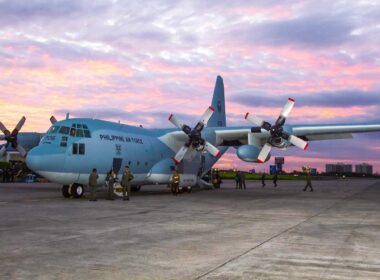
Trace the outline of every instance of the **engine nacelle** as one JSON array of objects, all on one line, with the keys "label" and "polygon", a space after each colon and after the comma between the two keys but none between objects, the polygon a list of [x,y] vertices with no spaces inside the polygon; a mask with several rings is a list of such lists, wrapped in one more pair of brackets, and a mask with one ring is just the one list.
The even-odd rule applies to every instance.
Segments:
[{"label": "engine nacelle", "polygon": [[[257,147],[252,145],[243,145],[238,148],[236,153],[239,158],[240,159],[247,162],[256,162],[257,160],[257,158],[260,152],[260,148]],[[269,160],[271,156],[269,153],[268,156],[265,161],[265,162]]]}]

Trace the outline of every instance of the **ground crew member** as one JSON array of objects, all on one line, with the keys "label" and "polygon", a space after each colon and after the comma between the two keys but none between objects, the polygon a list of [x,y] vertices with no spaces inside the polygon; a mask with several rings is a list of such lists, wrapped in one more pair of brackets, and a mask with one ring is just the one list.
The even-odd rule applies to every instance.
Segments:
[{"label": "ground crew member", "polygon": [[107,200],[114,200],[114,186],[116,175],[113,170],[114,169],[111,169],[107,176],[108,182],[108,187]]},{"label": "ground crew member", "polygon": [[246,189],[245,174],[242,172],[240,172],[240,189]]},{"label": "ground crew member", "polygon": [[130,166],[125,166],[125,170],[123,174],[121,182],[123,193],[123,200],[128,200],[130,199],[131,185],[130,181],[133,180],[134,177],[132,173],[130,172],[129,167]]},{"label": "ground crew member", "polygon": [[171,190],[173,194],[177,196],[179,192],[180,176],[178,172],[174,168],[173,174],[170,181],[171,181]]},{"label": "ground crew member", "polygon": [[98,169],[94,168],[91,173],[89,177],[89,181],[90,195],[90,201],[96,201],[97,182],[98,177],[97,170]]},{"label": "ground crew member", "polygon": [[267,185],[265,183],[266,175],[264,172],[261,177],[262,187],[265,187]]},{"label": "ground crew member", "polygon": [[276,172],[273,177],[273,181],[274,187],[277,187],[277,183],[278,177]]},{"label": "ground crew member", "polygon": [[303,190],[304,192],[306,191],[309,186],[310,188],[310,192],[313,192],[313,188],[311,182],[311,177],[310,168],[306,168],[304,169],[306,172],[306,185]]},{"label": "ground crew member", "polygon": [[212,176],[212,181],[214,188],[220,188],[221,182],[221,178],[218,170],[217,169],[213,169],[211,174]]},{"label": "ground crew member", "polygon": [[240,185],[240,177],[239,172],[238,170],[235,176],[236,188],[237,190]]}]

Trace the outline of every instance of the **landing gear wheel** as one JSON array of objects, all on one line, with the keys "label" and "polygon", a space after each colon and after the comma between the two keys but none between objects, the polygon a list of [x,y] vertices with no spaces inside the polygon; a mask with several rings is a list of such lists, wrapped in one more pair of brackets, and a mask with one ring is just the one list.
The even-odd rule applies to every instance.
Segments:
[{"label": "landing gear wheel", "polygon": [[68,198],[70,197],[69,188],[69,186],[67,185],[63,185],[62,188],[62,193],[63,197]]},{"label": "landing gear wheel", "polygon": [[132,188],[131,186],[131,191],[135,192],[139,192],[141,188],[141,186],[133,186]]},{"label": "landing gear wheel", "polygon": [[84,188],[83,185],[77,184],[73,184],[71,187],[71,193],[74,198],[80,198],[82,197],[84,192]]}]

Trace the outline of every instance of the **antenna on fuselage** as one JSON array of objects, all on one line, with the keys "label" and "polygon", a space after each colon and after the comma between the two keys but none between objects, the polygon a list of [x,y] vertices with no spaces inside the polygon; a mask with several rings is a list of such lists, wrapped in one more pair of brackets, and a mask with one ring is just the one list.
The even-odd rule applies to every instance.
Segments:
[{"label": "antenna on fuselage", "polygon": [[70,116],[70,114],[68,113],[66,113],[66,120],[68,120]]}]

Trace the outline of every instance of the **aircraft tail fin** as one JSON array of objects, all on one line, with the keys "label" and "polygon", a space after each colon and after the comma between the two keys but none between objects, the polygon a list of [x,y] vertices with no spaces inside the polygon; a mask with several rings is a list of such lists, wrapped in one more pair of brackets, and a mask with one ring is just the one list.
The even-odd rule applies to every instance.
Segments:
[{"label": "aircraft tail fin", "polygon": [[223,80],[221,76],[217,76],[217,77],[214,90],[212,102],[212,106],[215,110],[207,125],[209,127],[225,127],[226,125],[226,117],[225,106],[224,85]]}]

